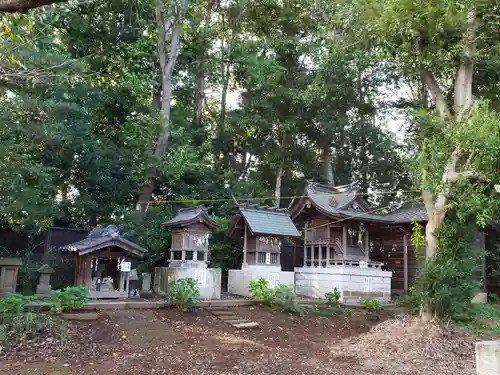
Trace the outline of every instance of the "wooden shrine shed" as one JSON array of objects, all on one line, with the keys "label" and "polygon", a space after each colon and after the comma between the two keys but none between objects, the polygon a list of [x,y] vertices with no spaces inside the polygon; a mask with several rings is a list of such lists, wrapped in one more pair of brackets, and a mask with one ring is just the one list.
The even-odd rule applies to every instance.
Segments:
[{"label": "wooden shrine shed", "polygon": [[392,273],[390,285],[393,293],[402,294],[408,290],[410,282],[414,278],[418,263],[410,238],[410,229],[408,224],[413,219],[406,217],[416,214],[412,210],[385,215],[377,214],[360,195],[354,184],[339,186],[327,186],[315,183],[308,183],[302,196],[293,199],[288,209],[293,220],[303,228],[303,254],[300,261],[296,266],[308,269],[327,269],[339,266],[358,267],[388,271]]},{"label": "wooden shrine shed", "polygon": [[250,265],[271,265],[280,266],[281,239],[286,237],[295,238],[301,237],[292,221],[286,209],[253,205],[241,205],[231,221],[229,233],[231,237],[243,238],[243,266]]},{"label": "wooden shrine shed", "polygon": [[188,266],[186,265],[197,266],[201,263],[208,264],[208,247],[211,230],[218,227],[218,223],[213,219],[209,215],[205,206],[195,206],[180,209],[175,217],[160,225],[170,230],[172,237],[170,256],[170,266],[175,267]]},{"label": "wooden shrine shed", "polygon": [[105,228],[96,228],[91,231],[87,238],[62,247],[61,251],[70,252],[75,255],[75,285],[80,286],[84,286],[88,288],[90,298],[129,298],[129,274],[131,270],[131,259],[142,259],[146,250],[134,243],[121,237],[116,226],[111,225]]}]

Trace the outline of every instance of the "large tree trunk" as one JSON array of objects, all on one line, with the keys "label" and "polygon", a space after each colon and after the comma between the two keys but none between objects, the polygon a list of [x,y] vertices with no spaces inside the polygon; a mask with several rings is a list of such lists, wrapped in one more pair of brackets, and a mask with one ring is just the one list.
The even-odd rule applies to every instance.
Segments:
[{"label": "large tree trunk", "polygon": [[335,184],[335,179],[333,169],[332,155],[331,154],[330,143],[323,145],[322,152],[323,175],[324,180],[327,185],[334,186]]},{"label": "large tree trunk", "polygon": [[56,3],[64,2],[67,0],[0,0],[0,12],[7,13],[17,13],[15,12],[24,13],[31,9],[39,7]]},{"label": "large tree trunk", "polygon": [[[155,146],[154,155],[158,163],[161,162],[167,153],[168,148],[170,119],[172,92],[172,77],[180,47],[180,40],[183,22],[188,6],[188,0],[182,0],[180,12],[176,14],[171,9],[165,19],[163,13],[163,5],[161,0],[156,0],[156,18],[159,32],[158,41],[158,51],[161,73],[161,84],[162,88],[161,107],[161,119],[162,127]],[[156,187],[156,180],[158,176],[158,168],[153,168],[148,174],[146,182],[140,191],[138,200],[137,209],[143,212],[147,210],[154,191]],[[167,45],[167,41],[170,41],[170,49],[168,59],[166,49]]]}]

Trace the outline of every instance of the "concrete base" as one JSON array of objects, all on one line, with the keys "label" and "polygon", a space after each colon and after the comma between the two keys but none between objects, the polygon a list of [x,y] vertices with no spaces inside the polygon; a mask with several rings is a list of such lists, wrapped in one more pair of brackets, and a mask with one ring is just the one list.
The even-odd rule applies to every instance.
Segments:
[{"label": "concrete base", "polygon": [[277,284],[285,285],[293,289],[294,289],[294,272],[287,272],[281,271],[281,266],[248,266],[240,270],[229,270],[228,283],[228,292],[232,294],[251,297],[251,294],[249,290],[249,284],[251,280],[262,278],[266,279],[272,285],[279,285]]},{"label": "concrete base", "polygon": [[496,375],[500,374],[500,341],[483,341],[481,342],[476,342],[476,367],[477,375]]},{"label": "concrete base", "polygon": [[44,285],[38,284],[36,287],[36,295],[43,296],[47,296],[51,294],[52,294],[52,292],[51,285]]},{"label": "concrete base", "polygon": [[486,304],[487,302],[487,293],[481,292],[480,292],[473,298],[471,302],[475,304]]},{"label": "concrete base", "polygon": [[341,301],[344,303],[358,303],[364,297],[376,299],[384,303],[390,302],[391,298],[391,284],[392,272],[373,268],[362,268],[354,266],[335,266],[326,268],[305,267],[295,268],[295,290],[298,295],[314,298],[325,298],[325,294],[332,291],[336,288],[341,292]]},{"label": "concrete base", "polygon": [[168,267],[155,267],[155,273],[153,289],[156,294],[161,295],[166,295],[168,288],[168,283],[177,280],[184,278],[191,278],[197,280],[200,293],[200,299],[205,300],[215,300],[221,298],[221,269],[209,268]]}]

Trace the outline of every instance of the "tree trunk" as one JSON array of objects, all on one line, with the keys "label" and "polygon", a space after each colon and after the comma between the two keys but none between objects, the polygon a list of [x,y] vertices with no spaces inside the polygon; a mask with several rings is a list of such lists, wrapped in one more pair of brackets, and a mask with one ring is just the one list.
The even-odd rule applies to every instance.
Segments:
[{"label": "tree trunk", "polygon": [[327,185],[334,186],[335,184],[335,179],[333,169],[332,157],[329,142],[327,145],[323,146],[322,151],[323,172],[323,176],[324,180]]},{"label": "tree trunk", "polygon": [[47,5],[63,2],[67,0],[0,0],[0,12],[5,13],[17,13],[15,12],[24,13],[31,9]]},{"label": "tree trunk", "polygon": [[282,178],[284,173],[284,169],[281,165],[277,172],[276,179],[275,192],[274,197],[275,195],[274,203],[275,207],[280,207],[281,192],[282,182]]},{"label": "tree trunk", "polygon": [[[158,41],[158,51],[161,73],[161,84],[162,88],[161,107],[161,116],[162,128],[158,137],[154,153],[157,162],[161,162],[167,153],[168,147],[170,118],[172,91],[172,77],[179,51],[181,34],[183,22],[188,6],[188,0],[182,0],[181,7],[179,15],[170,10],[165,20],[162,9],[163,5],[161,0],[156,0],[156,18],[159,32]],[[158,176],[158,168],[153,168],[148,174],[145,185],[140,190],[137,209],[143,212],[147,210],[154,191],[156,187],[156,179]],[[166,49],[168,40],[170,40],[170,49],[168,59]]]}]

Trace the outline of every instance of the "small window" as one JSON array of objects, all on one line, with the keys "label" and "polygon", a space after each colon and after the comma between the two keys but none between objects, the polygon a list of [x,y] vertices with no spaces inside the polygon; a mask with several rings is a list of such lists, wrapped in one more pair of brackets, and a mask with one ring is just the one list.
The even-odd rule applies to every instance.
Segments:
[{"label": "small window", "polygon": [[182,252],[180,251],[174,251],[173,256],[173,260],[181,260],[182,258]]},{"label": "small window", "polygon": [[196,260],[200,261],[204,261],[205,252],[202,251],[198,251],[197,254],[197,258]]},{"label": "small window", "polygon": [[193,260],[193,251],[186,251],[185,254],[185,260]]}]

